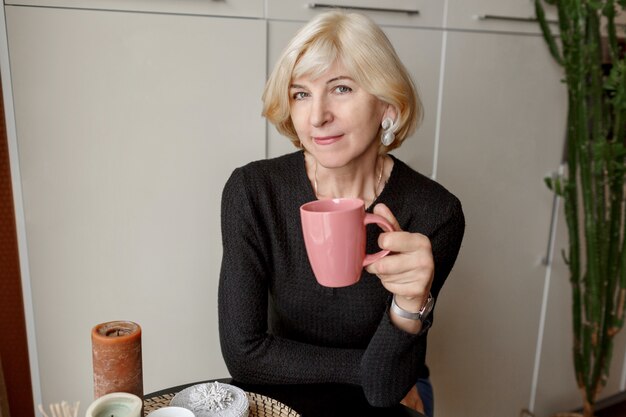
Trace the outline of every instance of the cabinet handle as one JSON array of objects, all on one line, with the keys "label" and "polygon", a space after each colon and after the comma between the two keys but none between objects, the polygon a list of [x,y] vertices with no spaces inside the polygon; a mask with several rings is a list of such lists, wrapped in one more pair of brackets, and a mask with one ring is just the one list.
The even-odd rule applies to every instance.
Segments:
[{"label": "cabinet handle", "polygon": [[344,9],[355,10],[359,11],[380,12],[397,13],[401,13],[411,15],[418,15],[420,10],[403,9],[381,8],[368,7],[354,6],[348,6],[328,4],[316,3],[309,3],[308,6],[311,9],[325,8]]},{"label": "cabinet handle", "polygon": [[[480,20],[500,20],[507,21],[528,22],[536,22],[539,20],[535,17],[525,17],[507,16],[497,15],[484,14],[476,16]],[[547,23],[556,24],[559,22],[553,19],[546,19]]]}]

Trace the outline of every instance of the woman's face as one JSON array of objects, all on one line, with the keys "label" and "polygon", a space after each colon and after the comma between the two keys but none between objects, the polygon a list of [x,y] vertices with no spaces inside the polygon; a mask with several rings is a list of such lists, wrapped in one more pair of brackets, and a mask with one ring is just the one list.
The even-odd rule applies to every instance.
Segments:
[{"label": "woman's face", "polygon": [[366,156],[377,154],[379,143],[378,130],[389,106],[366,91],[353,79],[340,61],[336,61],[326,72],[316,79],[312,79],[308,76],[293,79],[290,88],[290,115],[297,134],[304,148],[324,167],[335,168],[362,163],[371,163],[371,159]]}]

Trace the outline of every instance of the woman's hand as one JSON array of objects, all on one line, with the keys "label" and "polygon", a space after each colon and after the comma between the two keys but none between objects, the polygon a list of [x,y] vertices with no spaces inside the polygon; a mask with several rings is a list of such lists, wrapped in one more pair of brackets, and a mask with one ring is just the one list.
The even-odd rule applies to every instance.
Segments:
[{"label": "woman's hand", "polygon": [[[427,300],[434,274],[434,262],[430,240],[424,235],[417,233],[411,233],[402,231],[394,215],[385,204],[377,204],[374,208],[374,213],[380,215],[390,222],[396,231],[382,233],[377,241],[381,248],[394,252],[365,267],[367,271],[378,276],[383,286],[395,296],[397,305],[406,311],[418,312]],[[421,328],[421,321],[405,319],[392,314],[392,321],[399,327],[412,333],[417,333]]]}]

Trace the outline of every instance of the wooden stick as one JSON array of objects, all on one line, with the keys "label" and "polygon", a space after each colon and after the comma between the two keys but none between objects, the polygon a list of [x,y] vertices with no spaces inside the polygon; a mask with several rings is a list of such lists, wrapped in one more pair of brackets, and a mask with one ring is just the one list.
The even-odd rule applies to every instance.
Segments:
[{"label": "wooden stick", "polygon": [[44,410],[43,406],[41,405],[43,404],[39,404],[38,407],[39,411],[41,412],[44,417],[50,417]]},{"label": "wooden stick", "polygon": [[49,405],[50,413],[51,414],[47,414],[42,404],[37,405],[39,410],[44,417],[78,417],[78,414],[80,402],[78,401],[71,405],[67,401],[63,401],[60,403],[53,403]]},{"label": "wooden stick", "polygon": [[70,414],[69,405],[66,401],[62,401],[61,405],[63,414],[63,417],[71,417]]}]

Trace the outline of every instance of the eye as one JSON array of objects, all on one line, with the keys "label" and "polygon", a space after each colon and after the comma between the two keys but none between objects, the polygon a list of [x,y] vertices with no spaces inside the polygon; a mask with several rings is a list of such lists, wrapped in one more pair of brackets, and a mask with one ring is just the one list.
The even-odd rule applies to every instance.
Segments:
[{"label": "eye", "polygon": [[295,100],[302,100],[308,97],[309,95],[309,94],[303,91],[299,91],[294,93],[293,92],[292,98]]},{"label": "eye", "polygon": [[352,89],[349,87],[344,85],[340,85],[340,86],[335,87],[335,92],[339,93],[340,94],[344,94],[352,92]]}]

